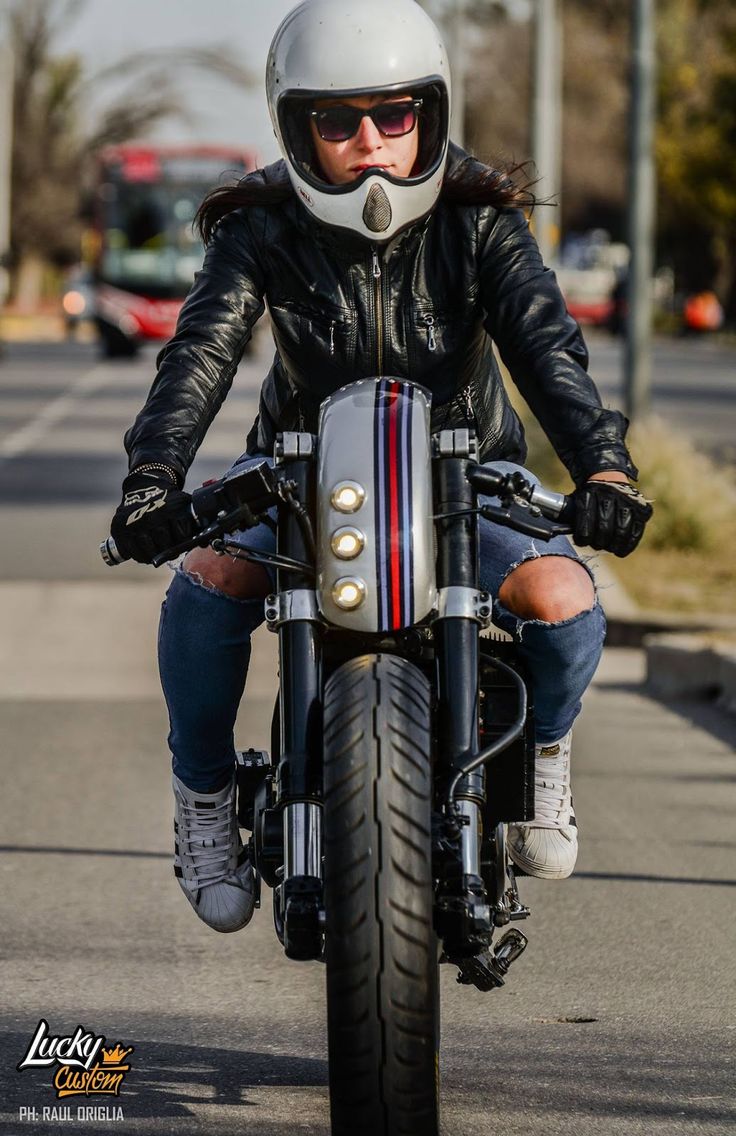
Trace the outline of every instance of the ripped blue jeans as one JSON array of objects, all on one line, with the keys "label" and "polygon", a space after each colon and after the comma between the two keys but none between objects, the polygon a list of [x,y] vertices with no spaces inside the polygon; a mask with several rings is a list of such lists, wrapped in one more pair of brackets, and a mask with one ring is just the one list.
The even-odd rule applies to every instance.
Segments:
[{"label": "ripped blue jeans", "polygon": [[[220,788],[230,777],[235,757],[234,727],[249,665],[252,633],[264,620],[263,600],[237,600],[202,585],[178,569],[163,604],[159,636],[159,660],[161,679],[170,719],[169,741],[175,774],[190,788],[203,792]],[[605,619],[597,598],[592,608],[559,623],[519,619],[498,601],[498,591],[509,572],[525,560],[542,555],[564,556],[581,561],[569,541],[562,536],[545,543],[480,519],[480,586],[494,597],[493,622],[512,635],[530,676],[535,708],[536,741],[542,745],[556,741],[570,729],[580,710],[582,696],[598,666],[605,634]],[[261,525],[233,537],[247,547],[275,551],[275,536],[267,526]],[[513,463],[496,461],[488,464],[506,472],[517,470],[536,481],[532,473]]]}]

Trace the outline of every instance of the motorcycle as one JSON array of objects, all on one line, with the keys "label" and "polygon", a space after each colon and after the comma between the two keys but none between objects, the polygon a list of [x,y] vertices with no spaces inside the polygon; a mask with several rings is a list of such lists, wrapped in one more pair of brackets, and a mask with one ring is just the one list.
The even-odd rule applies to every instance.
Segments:
[{"label": "motorcycle", "polygon": [[[294,431],[278,436],[273,467],[264,460],[193,491],[192,507],[201,529],[193,539],[157,557],[158,565],[200,545],[277,568],[277,590],[264,601],[267,626],[279,635],[280,685],[273,721],[272,755],[250,749],[238,755],[238,812],[258,881],[271,887],[275,931],[289,959],[324,961],[326,973],[330,1101],[333,1134],[435,1136],[438,1130],[440,1019],[438,965],[455,966],[459,982],[485,992],[501,986],[528,942],[516,923],[528,917],[506,847],[507,824],[534,818],[534,713],[521,664],[509,640],[480,635],[490,624],[492,598],[478,586],[478,516],[544,540],[570,531],[571,500],[522,478],[479,464],[475,434],[469,427],[430,433],[430,393],[414,383],[378,377],[345,385],[322,403],[317,435]],[[277,552],[250,551],[227,536],[261,522],[276,506]],[[108,564],[121,562],[111,537],[100,548]]]}]

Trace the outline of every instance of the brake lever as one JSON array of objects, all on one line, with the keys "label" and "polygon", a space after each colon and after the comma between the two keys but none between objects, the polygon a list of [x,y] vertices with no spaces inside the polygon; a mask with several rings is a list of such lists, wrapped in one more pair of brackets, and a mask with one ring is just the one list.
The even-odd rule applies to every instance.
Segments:
[{"label": "brake lever", "polygon": [[544,517],[541,513],[537,516],[532,516],[527,505],[515,503],[498,506],[490,505],[483,505],[478,508],[481,516],[502,526],[511,528],[521,533],[547,541],[557,536],[568,535],[571,530],[568,526],[556,522]]}]

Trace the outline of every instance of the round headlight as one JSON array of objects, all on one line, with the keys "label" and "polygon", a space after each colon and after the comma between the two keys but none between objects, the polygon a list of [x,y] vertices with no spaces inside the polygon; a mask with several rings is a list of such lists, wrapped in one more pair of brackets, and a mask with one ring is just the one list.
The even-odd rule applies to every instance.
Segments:
[{"label": "round headlight", "polygon": [[332,589],[332,596],[336,605],[343,610],[354,610],[362,604],[365,598],[366,589],[364,581],[357,577],[343,577],[336,581]]},{"label": "round headlight", "polygon": [[346,560],[353,559],[364,549],[365,539],[363,533],[356,528],[346,526],[338,529],[331,536],[331,548],[336,557]]},{"label": "round headlight", "polygon": [[365,499],[365,489],[358,483],[351,481],[343,481],[336,485],[333,490],[331,496],[331,504],[337,511],[345,513],[352,513],[359,509]]}]

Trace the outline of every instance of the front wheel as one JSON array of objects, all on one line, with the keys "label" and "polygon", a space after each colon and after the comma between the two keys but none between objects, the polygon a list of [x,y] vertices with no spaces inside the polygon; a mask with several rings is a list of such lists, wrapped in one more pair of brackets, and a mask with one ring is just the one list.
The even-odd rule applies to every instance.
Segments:
[{"label": "front wheel", "polygon": [[326,683],[324,707],[324,792],[326,960],[330,1099],[333,1136],[363,1133],[375,1136],[435,1136],[438,1129],[439,1002],[436,940],[432,922],[430,708],[430,685],[417,667],[393,655],[360,656],[339,668]]}]

